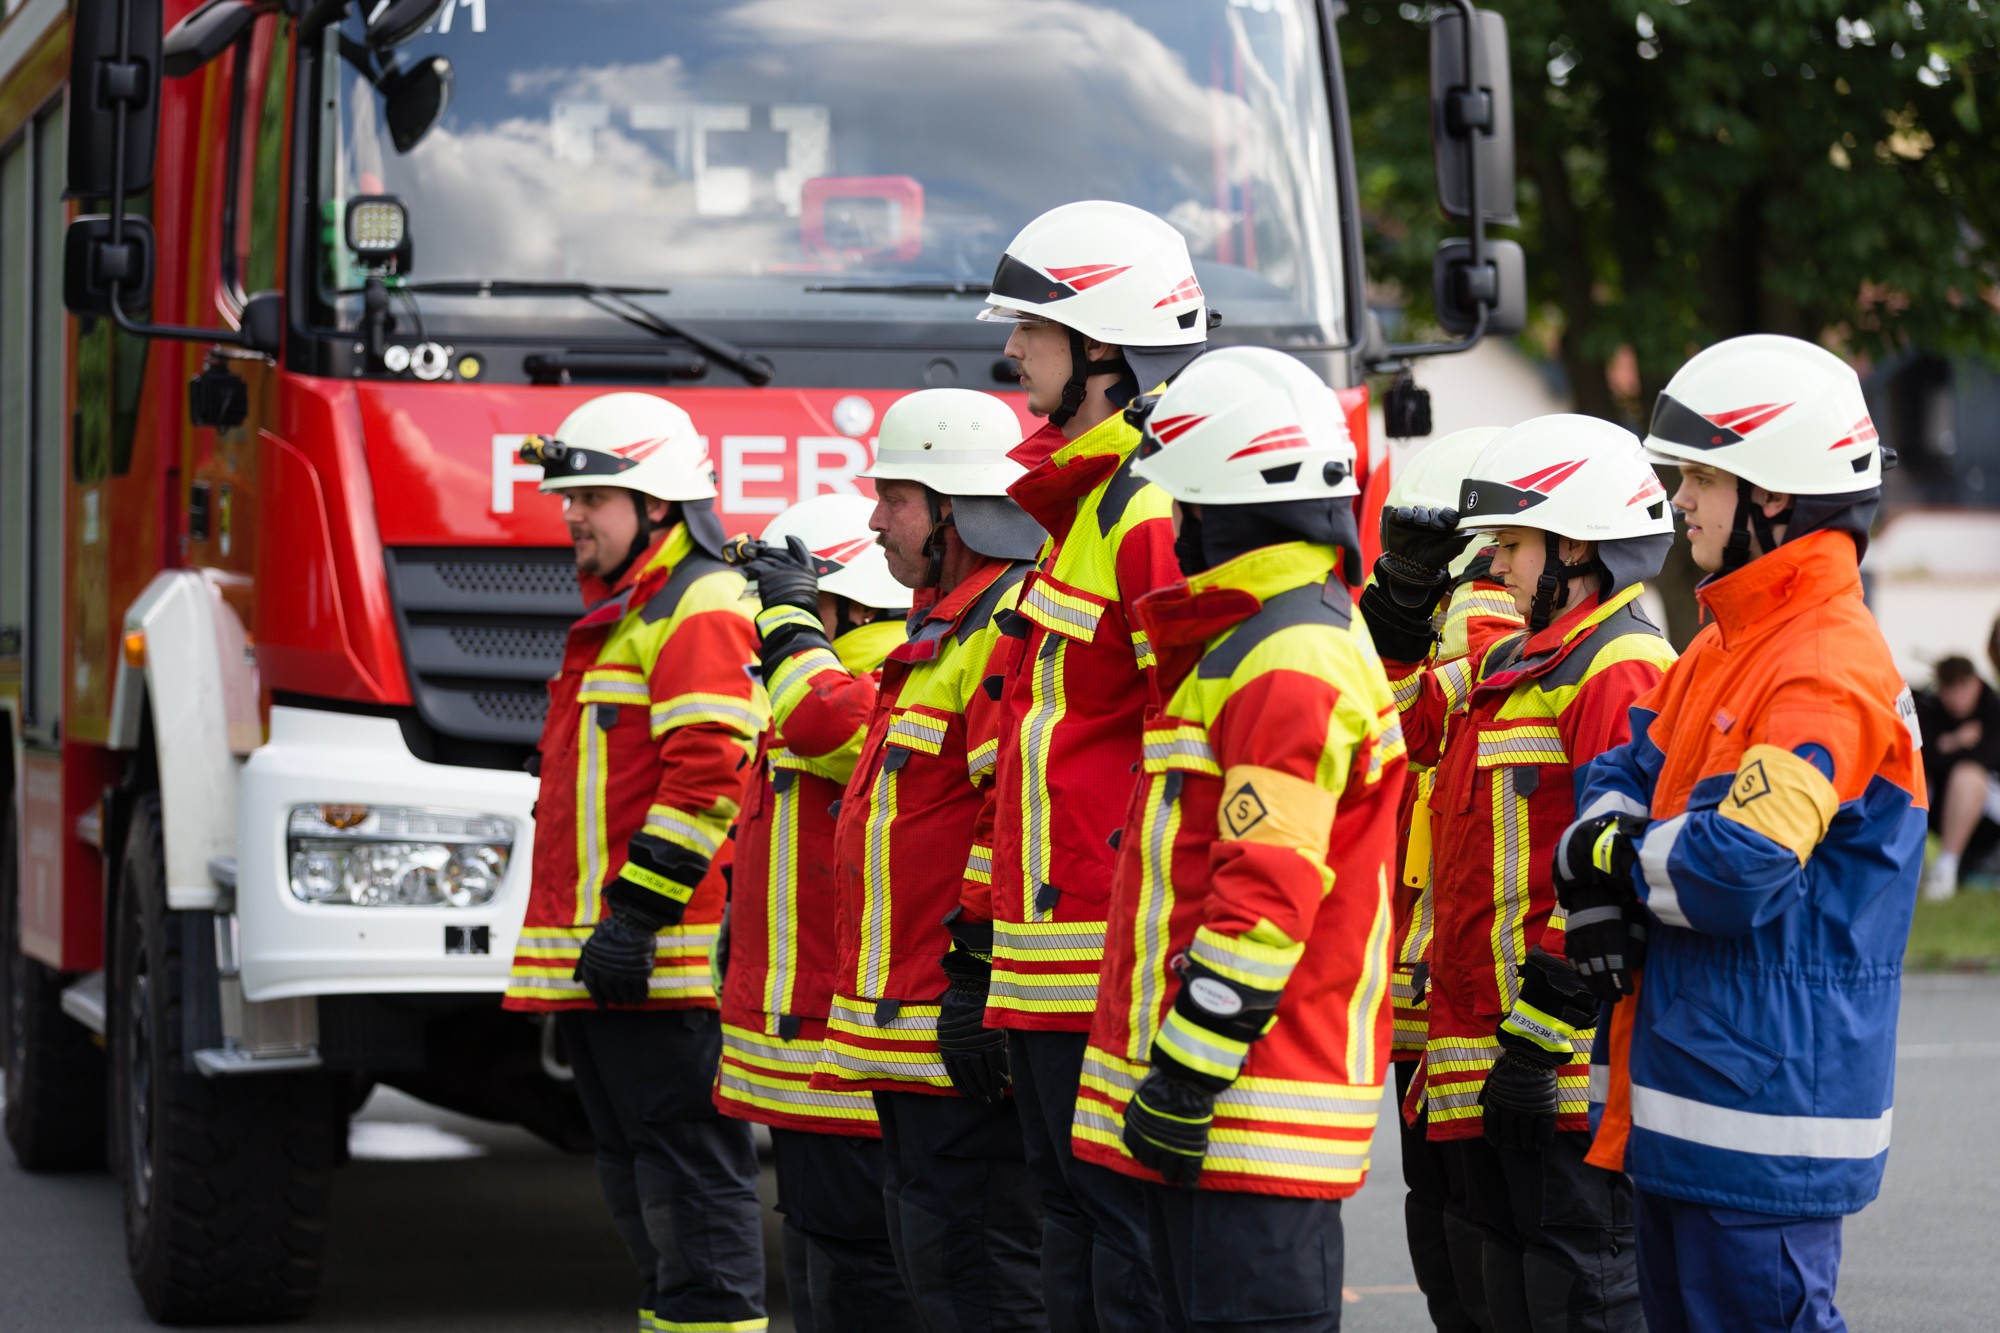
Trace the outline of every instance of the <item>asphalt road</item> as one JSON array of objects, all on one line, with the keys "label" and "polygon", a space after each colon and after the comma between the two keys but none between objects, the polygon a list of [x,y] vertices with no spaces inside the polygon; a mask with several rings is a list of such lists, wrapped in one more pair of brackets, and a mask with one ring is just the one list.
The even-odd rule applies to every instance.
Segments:
[{"label": "asphalt road", "polygon": [[[616,1237],[603,1218],[589,1160],[559,1155],[523,1133],[442,1113],[394,1093],[379,1093],[355,1123],[352,1161],[338,1178],[322,1296],[315,1315],[297,1328],[354,1333],[383,1330],[631,1330],[633,1277]],[[1993,1242],[2000,1233],[2000,1136],[1992,1132],[2000,1102],[2000,978],[1921,977],[1906,984],[1894,1147],[1882,1199],[1848,1224],[1839,1304],[1858,1333],[1991,1333],[2000,1323],[2000,1273]],[[0,1330],[118,1330],[150,1327],[125,1277],[116,1185],[106,1176],[26,1176],[0,1149]],[[1344,1327],[1352,1333],[1419,1333],[1429,1327],[1403,1251],[1400,1190],[1394,1135],[1381,1134],[1373,1182],[1345,1207],[1348,1297]],[[773,1249],[774,1329],[790,1329]]]}]

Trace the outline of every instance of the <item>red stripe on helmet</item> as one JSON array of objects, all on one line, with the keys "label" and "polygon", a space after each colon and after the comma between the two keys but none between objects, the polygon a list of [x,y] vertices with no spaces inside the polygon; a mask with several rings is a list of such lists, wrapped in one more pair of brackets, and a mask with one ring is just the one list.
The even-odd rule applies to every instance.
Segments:
[{"label": "red stripe on helmet", "polygon": [[1869,417],[1864,416],[1851,427],[1849,434],[1836,441],[1829,447],[1830,451],[1865,442],[1877,442],[1879,438],[1877,430]]},{"label": "red stripe on helmet", "polygon": [[1184,433],[1209,419],[1206,415],[1184,414],[1175,416],[1155,419],[1151,424],[1151,429],[1158,440],[1163,444],[1170,443]]},{"label": "red stripe on helmet", "polygon": [[1191,276],[1185,279],[1164,297],[1154,304],[1153,308],[1158,309],[1184,300],[1200,298],[1203,294],[1196,278]]},{"label": "red stripe on helmet", "polygon": [[1309,440],[1301,426],[1292,425],[1274,429],[1254,438],[1247,446],[1227,456],[1226,461],[1232,461],[1248,456],[1282,449],[1309,447]]},{"label": "red stripe on helmet", "polygon": [[1130,265],[1088,264],[1076,266],[1048,269],[1049,274],[1080,292],[1117,276],[1129,270]]},{"label": "red stripe on helmet", "polygon": [[1531,490],[1547,495],[1582,468],[1586,460],[1579,460],[1555,464],[1508,483],[1513,488],[1521,490]]},{"label": "red stripe on helmet", "polygon": [[615,447],[610,451],[619,456],[636,462],[644,459],[669,442],[669,437],[662,436],[646,439]]},{"label": "red stripe on helmet", "polygon": [[1767,404],[1748,406],[1721,413],[1709,415],[1707,419],[1717,425],[1741,435],[1748,435],[1789,409],[1791,403]]},{"label": "red stripe on helmet", "polygon": [[854,538],[814,552],[815,557],[843,567],[850,563],[864,553],[874,542],[872,538]]}]

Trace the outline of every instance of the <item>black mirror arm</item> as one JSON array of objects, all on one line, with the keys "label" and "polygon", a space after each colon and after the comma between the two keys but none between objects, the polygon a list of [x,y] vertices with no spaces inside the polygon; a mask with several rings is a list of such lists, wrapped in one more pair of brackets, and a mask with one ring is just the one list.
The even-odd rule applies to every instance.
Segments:
[{"label": "black mirror arm", "polygon": [[[1411,358],[1465,352],[1484,339],[1491,303],[1480,301],[1475,326],[1465,338],[1456,341],[1389,345],[1367,365],[1370,372],[1385,373],[1403,370]],[[1485,267],[1487,260],[1484,210],[1481,206],[1479,155],[1476,147],[1465,154],[1465,173],[1470,209],[1470,263],[1475,273]],[[1462,21],[1462,86],[1470,95],[1477,95],[1476,72],[1477,13],[1472,0],[1445,0],[1459,10]],[[1468,135],[1476,135],[1491,124],[1491,111],[1489,107],[1485,126],[1467,124]]]}]

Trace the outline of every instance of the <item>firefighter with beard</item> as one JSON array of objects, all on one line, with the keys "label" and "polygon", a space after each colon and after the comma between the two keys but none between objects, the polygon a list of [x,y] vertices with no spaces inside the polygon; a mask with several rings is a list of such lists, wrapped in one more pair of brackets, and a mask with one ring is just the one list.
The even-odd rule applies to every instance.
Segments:
[{"label": "firefighter with beard", "polygon": [[1044,1210],[1043,1286],[1052,1326],[1060,1333],[1148,1333],[1159,1326],[1159,1301],[1147,1253],[1143,1195],[1136,1181],[1074,1158],[1070,1141],[1083,1055],[1095,1004],[1114,854],[1108,841],[1120,826],[1140,750],[1153,653],[1131,610],[1140,597],[1179,581],[1167,495],[1132,471],[1140,435],[1122,409],[1142,391],[1155,391],[1202,351],[1210,320],[1184,238],[1166,221],[1126,204],[1087,200],[1053,209],[1025,227],[1001,258],[982,318],[1013,325],[1005,352],[1018,365],[1030,410],[1048,422],[1014,453],[1027,470],[1009,492],[1051,535],[1002,630],[1009,636],[997,781],[992,785],[992,875],[977,874],[953,932],[957,947],[945,963],[958,983],[946,1001],[948,1019],[959,1004],[983,1013],[984,1025],[946,1023],[944,1061],[974,1083],[997,1056],[988,1033],[1005,1030],[1007,1061]]},{"label": "firefighter with beard", "polygon": [[883,1155],[872,1098],[867,1093],[809,1088],[835,986],[834,807],[859,756],[886,654],[903,642],[910,591],[894,579],[868,525],[874,502],[858,495],[826,494],[802,501],[771,520],[757,545],[740,548],[760,596],[761,670],[773,708],[737,833],[728,925],[718,952],[723,1048],[715,1101],[724,1114],[770,1127],[787,1284],[799,1333],[888,1333],[917,1323],[891,1252],[882,1203]]},{"label": "firefighter with beard", "polygon": [[529,437],[521,455],[544,468],[541,491],[561,493],[586,611],[569,630],[539,746],[541,780],[529,902],[504,1004],[510,1010],[555,1014],[595,1138],[598,1174],[614,1222],[642,1274],[640,1326],[669,1333],[764,1329],[764,1272],[754,1147],[748,1123],[721,1117],[710,1100],[722,1041],[706,959],[722,914],[725,883],[715,864],[741,806],[745,764],[767,722],[767,704],[750,671],[756,660],[755,608],[741,575],[722,562],[714,474],[701,438],[684,410],[650,393],[620,392],[595,398],[568,415],[553,438]]},{"label": "firefighter with beard", "polygon": [[[1564,953],[1566,923],[1546,870],[1558,835],[1574,816],[1575,773],[1627,738],[1629,705],[1660,679],[1673,650],[1638,606],[1643,580],[1657,573],[1672,535],[1665,492],[1630,431],[1593,417],[1560,415],[1532,419],[1493,439],[1468,470],[1457,509],[1405,508],[1384,513],[1384,553],[1361,604],[1399,692],[1416,694],[1402,715],[1414,760],[1436,765],[1430,805],[1433,920],[1426,1048],[1413,1093],[1446,1168],[1445,1236],[1461,1307],[1487,1333],[1636,1330],[1640,1326],[1631,1253],[1629,1187],[1621,1176],[1588,1165],[1587,1053],[1597,1020],[1597,998]],[[1492,572],[1511,592],[1527,626],[1466,663],[1429,666],[1431,610],[1449,582],[1447,564],[1474,532],[1493,541]]]},{"label": "firefighter with beard", "polygon": [[946,921],[987,859],[978,832],[1000,745],[998,692],[990,687],[1001,612],[1010,609],[1045,533],[1005,492],[1022,470],[1007,455],[1022,439],[1015,411],[993,395],[941,387],[907,395],[883,413],[871,477],[879,496],[870,520],[895,580],[916,591],[907,640],[887,655],[876,704],[840,805],[836,830],[836,969],[826,1036],[810,1086],[819,1090],[872,1093],[883,1139],[887,1225],[895,1259],[924,1326],[935,1333],[1045,1328],[1039,1280],[1040,1207],[1028,1179],[1016,1106],[1005,1094],[1004,1068],[961,1094],[940,1055],[942,997],[960,983],[941,963],[952,943]]},{"label": "firefighter with beard", "polygon": [[1141,600],[1137,614],[1159,663],[1136,786],[1119,836],[1104,963],[1074,1122],[1076,1156],[1143,1183],[1151,1251],[1170,1329],[1334,1330],[1340,1323],[1344,1248],[1339,1203],[1362,1185],[1389,1052],[1390,886],[1405,758],[1394,702],[1366,629],[1352,614],[1346,581],[1359,577],[1353,446],[1337,396],[1298,360],[1265,348],[1226,348],[1200,357],[1179,376],[1154,407],[1134,470],[1173,497],[1182,583]]},{"label": "firefighter with beard", "polygon": [[[1636,1193],[1640,1296],[1652,1333],[1845,1329],[1834,1302],[1843,1220],[1878,1193],[1889,1146],[1900,978],[1925,846],[1926,802],[1913,700],[1864,601],[1858,565],[1880,497],[1885,458],[1854,370],[1830,352],[1797,338],[1750,334],[1709,347],[1677,372],[1657,401],[1646,448],[1682,473],[1672,504],[1683,514],[1708,621],[1662,684],[1635,707],[1631,741],[1591,767],[1556,865],[1558,888],[1575,921],[1589,912],[1609,921],[1595,947],[1571,949],[1616,1003],[1606,1043],[1608,1094],[1590,1159],[1630,1173]],[[1636,977],[1629,928],[1645,926],[1644,978]]]},{"label": "firefighter with beard", "polygon": [[[1429,802],[1436,769],[1412,761],[1399,816],[1401,859],[1394,897],[1399,928],[1392,996],[1394,1037],[1391,1058],[1396,1077],[1403,1177],[1406,1185],[1405,1226],[1415,1275],[1439,1333],[1475,1333],[1476,1328],[1459,1297],[1449,1258],[1444,1219],[1447,1189],[1443,1145],[1429,1140],[1427,1119],[1409,1093],[1427,1039],[1429,952],[1435,921],[1431,884],[1432,829]],[[1512,595],[1491,573],[1491,545],[1475,539],[1450,564],[1451,585],[1432,621],[1438,638],[1428,665],[1448,675],[1457,707],[1462,708],[1472,672],[1485,649],[1523,624]],[[1384,502],[1384,514],[1406,507],[1455,508],[1467,470],[1503,427],[1463,429],[1431,442],[1400,468]],[[1419,699],[1418,677],[1401,680],[1394,696],[1400,712]]]}]

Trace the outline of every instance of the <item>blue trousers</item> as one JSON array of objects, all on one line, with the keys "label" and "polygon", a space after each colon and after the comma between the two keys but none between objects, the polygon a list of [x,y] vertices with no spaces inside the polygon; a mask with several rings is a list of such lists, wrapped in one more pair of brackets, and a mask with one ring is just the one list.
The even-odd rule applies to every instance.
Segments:
[{"label": "blue trousers", "polygon": [[1847,1325],[1833,1303],[1841,1250],[1841,1218],[1785,1217],[1725,1208],[1635,1191],[1637,1256],[1641,1301],[1648,1333],[1703,1333],[1723,1329],[1733,1333],[1845,1333]]}]

